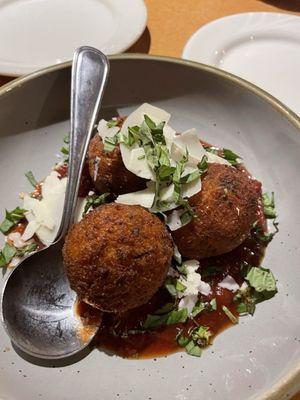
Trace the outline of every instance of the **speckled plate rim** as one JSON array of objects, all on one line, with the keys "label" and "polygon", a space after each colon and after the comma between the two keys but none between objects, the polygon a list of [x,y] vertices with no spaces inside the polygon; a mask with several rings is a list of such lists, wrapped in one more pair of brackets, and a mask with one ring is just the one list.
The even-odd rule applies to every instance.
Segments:
[{"label": "speckled plate rim", "polygon": [[[248,90],[267,102],[293,125],[300,131],[300,117],[274,97],[262,89],[251,83],[230,73],[214,67],[196,62],[175,58],[163,56],[156,56],[133,53],[124,53],[124,54],[108,56],[110,60],[146,60],[159,61],[181,65],[195,69],[206,71],[220,78],[222,78]],[[262,394],[251,397],[252,400],[282,400],[284,396],[288,398],[300,390],[300,360],[297,365],[270,388]],[[4,85],[0,89],[0,96],[1,96],[29,81],[33,80],[38,77],[47,74],[51,72],[60,70],[71,66],[71,61],[51,66],[44,68],[22,77],[17,78],[10,82]]]}]

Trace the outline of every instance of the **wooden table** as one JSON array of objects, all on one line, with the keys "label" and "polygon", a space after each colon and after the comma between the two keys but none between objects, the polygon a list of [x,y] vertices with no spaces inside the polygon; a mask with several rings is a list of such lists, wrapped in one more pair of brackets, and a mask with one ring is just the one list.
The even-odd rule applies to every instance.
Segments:
[{"label": "wooden table", "polygon": [[[191,34],[201,26],[213,20],[224,16],[242,12],[263,11],[291,13],[300,15],[300,0],[145,0],[148,10],[148,23],[147,28],[142,36],[135,45],[132,46],[129,51],[133,52],[137,52],[180,57],[184,46]],[[0,76],[0,85],[5,84],[13,78]],[[297,394],[292,400],[300,400],[300,393]]]}]

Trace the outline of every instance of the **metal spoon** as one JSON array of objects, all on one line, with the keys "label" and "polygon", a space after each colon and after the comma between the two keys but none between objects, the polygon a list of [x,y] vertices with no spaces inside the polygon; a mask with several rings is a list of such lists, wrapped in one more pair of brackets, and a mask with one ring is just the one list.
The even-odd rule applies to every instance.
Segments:
[{"label": "metal spoon", "polygon": [[109,67],[107,58],[99,51],[90,47],[81,47],[75,52],[72,69],[71,106],[71,126],[68,181],[61,226],[57,241],[49,247],[28,257],[11,272],[4,286],[2,293],[2,320],[4,327],[14,344],[24,352],[38,358],[55,360],[73,355],[84,349],[90,342],[94,336],[98,327],[94,324],[86,329],[81,320],[74,311],[76,296],[75,292],[70,289],[68,280],[65,273],[61,253],[65,236],[73,221],[81,174],[88,145],[100,106],[108,75]]}]

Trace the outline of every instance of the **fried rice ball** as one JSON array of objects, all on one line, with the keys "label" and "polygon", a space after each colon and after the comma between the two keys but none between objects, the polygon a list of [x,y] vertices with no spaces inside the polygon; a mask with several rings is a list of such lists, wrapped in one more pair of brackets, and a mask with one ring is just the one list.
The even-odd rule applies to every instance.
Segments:
[{"label": "fried rice ball", "polygon": [[139,206],[134,206],[111,203],[99,207],[85,216],[81,221],[73,226],[67,236],[63,250],[63,256],[67,274],[70,282],[71,288],[77,292],[79,299],[105,312],[123,312],[147,303],[164,282],[171,262],[173,251],[172,239],[165,226],[157,217]]},{"label": "fried rice ball", "polygon": [[181,254],[186,258],[199,260],[203,258],[214,256],[229,252],[240,245],[247,237],[251,229],[253,224],[257,219],[261,194],[261,184],[250,176],[246,171],[230,166],[219,164],[210,164],[207,172],[202,181],[202,190],[188,200],[197,216],[189,223],[176,231],[172,232],[173,238]]},{"label": "fried rice ball", "polygon": [[105,152],[103,143],[101,138],[97,133],[90,142],[88,152],[88,161],[90,176],[96,188],[100,193],[109,192],[113,193],[117,195],[136,191],[144,189],[146,186],[145,180],[137,176],[128,170],[126,168],[123,162],[119,146],[116,146],[114,150],[110,152]]}]

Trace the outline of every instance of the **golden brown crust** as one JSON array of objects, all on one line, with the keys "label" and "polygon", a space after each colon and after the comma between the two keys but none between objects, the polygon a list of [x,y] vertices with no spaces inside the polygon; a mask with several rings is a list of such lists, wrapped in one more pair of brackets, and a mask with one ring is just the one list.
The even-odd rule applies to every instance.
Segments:
[{"label": "golden brown crust", "polygon": [[[145,180],[137,176],[125,168],[121,155],[119,144],[112,152],[104,152],[102,140],[98,134],[96,134],[89,144],[88,155],[89,172],[92,180],[97,190],[101,193],[108,192],[116,194],[116,195],[141,190],[146,187]],[[98,170],[97,174],[95,174],[95,168]],[[98,159],[98,165],[96,168],[97,161]]]},{"label": "golden brown crust", "polygon": [[197,214],[197,218],[193,219],[190,223],[172,233],[175,242],[183,256],[190,259],[200,259],[229,252],[241,244],[245,239],[249,233],[253,223],[257,220],[259,201],[261,194],[261,184],[252,178],[245,172],[233,167],[219,164],[210,164],[207,172],[202,182],[202,190],[191,198],[189,202]]},{"label": "golden brown crust", "polygon": [[77,293],[80,298],[104,311],[111,312],[122,312],[139,306],[148,302],[164,281],[171,262],[173,251],[173,246],[171,238],[164,224],[155,216],[139,206],[131,206],[112,203],[99,207],[84,217],[82,221],[74,225],[67,236],[63,251],[64,261],[71,286]]}]

